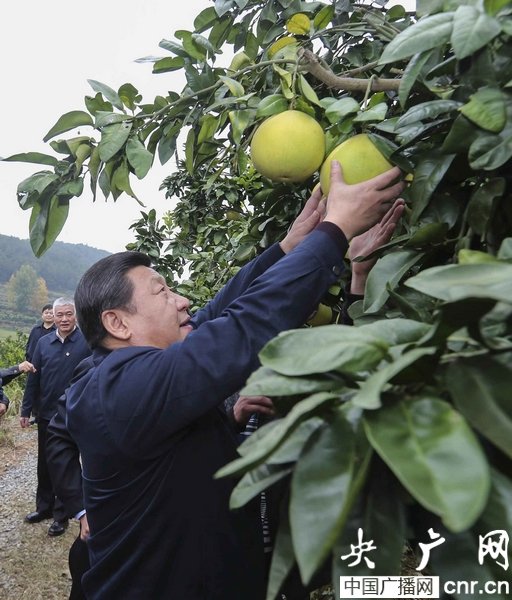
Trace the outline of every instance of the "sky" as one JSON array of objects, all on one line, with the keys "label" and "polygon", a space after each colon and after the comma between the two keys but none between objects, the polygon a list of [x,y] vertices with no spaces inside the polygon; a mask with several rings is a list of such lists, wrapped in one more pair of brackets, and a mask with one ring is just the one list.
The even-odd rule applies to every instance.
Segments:
[{"label": "sky", "polygon": [[[63,0],[19,0],[5,9],[0,24],[1,87],[0,96],[0,156],[4,157],[23,152],[36,151],[53,154],[53,150],[41,140],[61,115],[72,110],[84,110],[84,95],[95,95],[87,80],[94,79],[117,89],[126,82],[131,82],[148,101],[168,90],[180,92],[185,83],[183,74],[179,71],[153,76],[151,63],[136,63],[135,59],[150,55],[171,56],[157,45],[162,38],[174,39],[174,32],[180,29],[192,30],[194,17],[211,4],[210,0],[122,0],[93,0],[75,5]],[[124,194],[114,203],[111,197],[106,203],[100,191],[94,204],[86,181],[86,188],[81,197],[71,200],[69,216],[58,240],[73,243],[80,243],[113,252],[124,250],[127,243],[133,241],[133,234],[129,227],[144,209],[133,199]],[[28,238],[30,211],[21,211],[16,200],[17,184],[36,171],[46,169],[42,165],[0,162],[0,234]],[[162,167],[157,159],[148,175],[141,181],[131,178],[134,191],[147,208],[155,208],[159,216],[173,205],[158,188],[173,167],[172,159]],[[410,9],[414,6],[414,0],[406,0],[399,3]],[[221,65],[228,64],[230,60],[220,57],[216,62]]]}]

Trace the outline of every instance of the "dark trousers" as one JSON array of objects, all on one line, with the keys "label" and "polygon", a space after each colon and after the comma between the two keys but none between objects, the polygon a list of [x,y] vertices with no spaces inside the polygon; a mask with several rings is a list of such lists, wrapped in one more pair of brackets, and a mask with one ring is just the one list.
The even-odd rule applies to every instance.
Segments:
[{"label": "dark trousers", "polygon": [[49,420],[38,418],[38,449],[37,474],[36,511],[46,513],[53,513],[54,520],[59,521],[64,521],[68,518],[66,512],[62,503],[55,495],[47,463],[46,452],[47,431]]},{"label": "dark trousers", "polygon": [[88,570],[90,566],[88,550],[86,542],[82,541],[79,535],[75,540],[70,549],[69,554],[69,568],[72,579],[72,585],[69,600],[86,600],[84,593],[83,593],[81,581],[83,574]]}]

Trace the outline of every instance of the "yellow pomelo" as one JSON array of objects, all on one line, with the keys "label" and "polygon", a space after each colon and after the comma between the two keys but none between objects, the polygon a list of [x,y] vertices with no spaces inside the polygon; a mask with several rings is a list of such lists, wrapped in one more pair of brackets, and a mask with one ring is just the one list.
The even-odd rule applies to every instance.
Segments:
[{"label": "yellow pomelo", "polygon": [[336,147],[328,156],[321,167],[320,174],[320,180],[323,193],[327,195],[329,191],[331,161],[336,160],[341,164],[344,179],[347,184],[355,184],[372,178],[388,170],[393,166],[381,153],[366,134],[359,134],[345,141]]},{"label": "yellow pomelo", "polygon": [[333,312],[331,307],[327,305],[320,303],[317,308],[314,314],[308,319],[307,324],[313,327],[318,326],[326,325],[331,323]]},{"label": "yellow pomelo", "polygon": [[325,138],[323,130],[316,120],[301,111],[290,110],[268,117],[257,129],[253,137],[251,145],[251,158],[257,171],[266,177],[274,181],[287,182],[300,182],[311,176],[321,166],[325,153]]}]

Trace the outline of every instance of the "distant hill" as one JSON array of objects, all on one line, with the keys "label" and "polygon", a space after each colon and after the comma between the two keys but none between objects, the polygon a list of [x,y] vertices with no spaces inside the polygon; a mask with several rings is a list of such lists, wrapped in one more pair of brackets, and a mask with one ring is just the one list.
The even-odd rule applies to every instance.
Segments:
[{"label": "distant hill", "polygon": [[0,283],[4,283],[23,265],[27,264],[32,266],[40,277],[45,279],[48,289],[63,292],[74,292],[79,279],[88,268],[98,260],[111,253],[82,244],[73,244],[61,242],[55,242],[49,250],[39,259],[34,256],[28,240],[0,234]]}]

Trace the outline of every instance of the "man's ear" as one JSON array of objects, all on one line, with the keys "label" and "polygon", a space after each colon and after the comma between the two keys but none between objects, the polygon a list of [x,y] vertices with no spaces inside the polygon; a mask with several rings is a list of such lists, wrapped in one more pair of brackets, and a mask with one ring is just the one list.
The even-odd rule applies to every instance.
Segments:
[{"label": "man's ear", "polygon": [[125,342],[129,340],[131,336],[131,332],[125,312],[119,309],[113,309],[111,310],[107,310],[102,313],[102,322],[104,327],[110,336],[116,340]]}]

